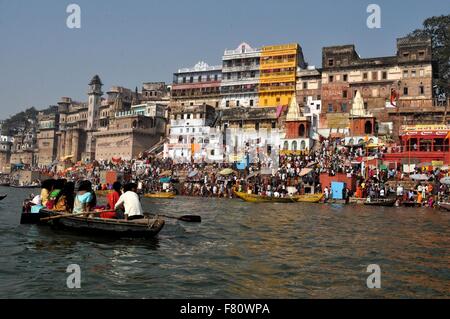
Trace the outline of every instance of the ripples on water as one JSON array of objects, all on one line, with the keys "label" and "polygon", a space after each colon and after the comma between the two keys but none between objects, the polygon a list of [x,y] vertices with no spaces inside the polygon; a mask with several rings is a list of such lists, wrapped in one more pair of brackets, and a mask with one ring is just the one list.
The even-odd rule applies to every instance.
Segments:
[{"label": "ripples on water", "polygon": [[[8,197],[0,202],[0,298],[7,298],[292,298],[370,298],[449,297],[450,285],[450,266],[449,213],[437,210],[309,204],[252,204],[238,200],[187,198],[179,197],[173,200],[160,200],[144,199],[143,204],[146,211],[169,215],[200,214],[203,222],[198,224],[167,220],[166,226],[155,240],[121,240],[101,239],[64,233],[33,225],[19,225],[21,205],[24,191],[0,187],[0,193],[8,193]],[[73,263],[81,265],[82,289],[66,289],[67,266]],[[382,289],[367,289],[366,284],[368,264],[379,264],[382,272],[381,281]]]}]

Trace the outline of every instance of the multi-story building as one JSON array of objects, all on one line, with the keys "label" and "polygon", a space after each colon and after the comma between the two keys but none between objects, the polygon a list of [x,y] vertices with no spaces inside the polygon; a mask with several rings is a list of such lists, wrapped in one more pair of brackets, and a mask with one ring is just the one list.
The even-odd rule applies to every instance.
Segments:
[{"label": "multi-story building", "polygon": [[226,156],[225,160],[229,162],[236,162],[244,165],[250,163],[258,162],[278,164],[277,159],[280,142],[282,135],[281,122],[283,122],[283,118],[277,107],[253,108],[248,108],[241,107],[223,110],[220,119],[220,126],[222,130],[225,147]]},{"label": "multi-story building", "polygon": [[164,146],[164,157],[169,157],[180,163],[187,162],[211,162],[223,160],[223,143],[221,131],[216,126],[218,123],[218,116],[213,106],[204,104],[202,105],[187,106],[182,109],[175,110],[171,113],[169,141]]},{"label": "multi-story building", "polygon": [[235,107],[253,107],[258,105],[258,92],[261,49],[253,48],[245,42],[239,45],[235,50],[225,50],[222,60],[223,62],[222,68],[221,97],[220,108]]},{"label": "multi-story building", "polygon": [[260,65],[259,98],[259,106],[274,106],[289,105],[296,91],[296,83],[297,67],[304,68],[305,66],[301,47],[297,44],[287,44],[281,45],[266,46],[262,47]]},{"label": "multi-story building", "polygon": [[46,112],[39,112],[37,119],[38,119],[37,148],[38,146],[37,165],[41,167],[51,165],[57,158],[57,140],[57,134],[59,122],[59,113],[57,112],[58,106],[51,108]]},{"label": "multi-story building", "polygon": [[116,112],[106,129],[100,129],[93,133],[96,142],[95,155],[95,160],[110,160],[114,158],[119,158],[127,160],[137,157],[162,139],[165,133],[166,127],[166,111],[165,106],[149,102],[144,104],[133,106],[127,111]]},{"label": "multi-story building", "polygon": [[33,124],[31,127],[27,127],[18,131],[13,137],[13,144],[11,150],[11,157],[10,162],[12,166],[22,166],[22,165],[30,167],[36,165],[37,161],[37,139],[36,128]]},{"label": "multi-story building", "polygon": [[199,62],[194,67],[181,69],[174,73],[171,94],[171,101],[170,105],[171,109],[180,108],[180,107],[207,104],[217,108],[220,102],[220,85],[222,77],[222,66],[210,66],[204,62]]},{"label": "multi-story building", "polygon": [[322,77],[320,69],[317,69],[313,66],[307,66],[307,68],[297,70],[296,98],[303,114],[310,123],[310,129],[309,136],[315,139],[319,138],[318,130],[322,105],[321,102],[321,83]]},{"label": "multi-story building", "polygon": [[10,170],[10,166],[11,150],[13,143],[13,136],[1,135],[0,138],[0,173],[8,173]]},{"label": "multi-story building", "polygon": [[[336,46],[323,48],[322,95],[322,111],[320,127],[326,129],[344,130],[349,128],[349,114],[353,99],[359,90],[364,101],[364,108],[372,113],[377,120],[377,124],[371,130],[367,130],[366,134],[372,134],[381,126],[388,126],[392,120],[387,110],[392,110],[396,107],[395,112],[408,109],[416,113],[432,107],[432,81],[431,40],[427,38],[399,38],[397,42],[397,55],[393,56],[373,58],[360,58],[353,45]],[[398,131],[398,124],[394,130]]]},{"label": "multi-story building", "polygon": [[162,82],[145,82],[142,87],[141,98],[141,102],[154,102],[168,106],[170,99],[170,90],[166,83]]}]

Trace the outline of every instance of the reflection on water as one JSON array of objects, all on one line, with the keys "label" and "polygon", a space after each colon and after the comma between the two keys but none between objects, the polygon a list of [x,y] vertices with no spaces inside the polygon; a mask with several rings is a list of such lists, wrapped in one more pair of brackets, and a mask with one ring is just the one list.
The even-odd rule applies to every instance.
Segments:
[{"label": "reflection on water", "polygon": [[[63,297],[96,298],[306,298],[360,297],[367,298],[447,297],[450,290],[450,268],[448,263],[450,252],[449,213],[437,210],[309,204],[252,204],[237,200],[186,198],[179,197],[173,200],[144,200],[144,209],[152,213],[179,216],[186,214],[198,214],[202,216],[202,224],[180,222],[169,219],[158,237],[152,240],[110,239],[81,236],[34,225],[19,225],[21,201],[24,193],[15,189],[1,188],[0,193],[8,193],[8,197],[0,203],[0,298],[59,298]],[[380,265],[382,273],[382,289],[372,290],[366,288],[367,266],[374,263]],[[73,263],[79,264],[82,272],[81,290],[66,289],[67,266]]]}]

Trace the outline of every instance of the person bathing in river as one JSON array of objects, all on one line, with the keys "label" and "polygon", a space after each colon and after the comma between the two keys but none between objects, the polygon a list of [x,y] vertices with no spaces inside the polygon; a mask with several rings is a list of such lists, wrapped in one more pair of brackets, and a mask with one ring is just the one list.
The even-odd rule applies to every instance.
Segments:
[{"label": "person bathing in river", "polygon": [[137,193],[137,184],[133,183],[129,183],[124,186],[124,193],[120,197],[116,204],[115,203],[114,209],[120,209],[122,206],[124,209],[124,214],[125,220],[139,219],[143,218],[143,212],[139,197]]}]

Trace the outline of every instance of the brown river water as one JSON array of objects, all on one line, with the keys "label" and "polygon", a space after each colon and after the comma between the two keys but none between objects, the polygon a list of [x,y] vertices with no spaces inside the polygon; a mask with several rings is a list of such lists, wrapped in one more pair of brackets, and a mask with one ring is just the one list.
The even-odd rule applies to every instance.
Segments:
[{"label": "brown river water", "polygon": [[[247,203],[240,200],[178,197],[172,200],[142,199],[144,208],[148,212],[177,216],[188,214],[202,215],[202,223],[198,224],[167,220],[167,224],[155,240],[142,240],[95,238],[55,231],[45,226],[19,225],[22,199],[34,190],[23,190],[0,187],[0,194],[9,194],[0,204],[0,298],[296,298],[449,298],[450,292],[450,213],[434,209],[368,207],[361,205],[282,203]],[[66,284],[67,276],[66,269],[69,264],[79,264],[81,271],[81,289],[69,289]],[[368,289],[366,283],[369,264],[378,264],[381,270],[381,289]]]}]

